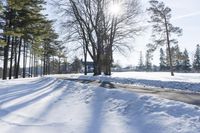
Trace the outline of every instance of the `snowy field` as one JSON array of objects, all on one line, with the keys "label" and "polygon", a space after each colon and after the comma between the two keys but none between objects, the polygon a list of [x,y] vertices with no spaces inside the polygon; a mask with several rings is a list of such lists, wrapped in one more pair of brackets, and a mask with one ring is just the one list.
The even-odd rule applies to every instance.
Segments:
[{"label": "snowy field", "polygon": [[91,75],[89,76],[85,76],[80,74],[64,75],[51,75],[54,77],[60,77],[75,78],[91,80],[97,80],[113,82],[118,83],[127,84],[131,84],[135,86],[152,87],[150,88],[157,87],[167,89],[172,89],[188,91],[200,92],[200,73],[175,73],[175,76],[170,76],[170,73],[168,72],[113,72],[111,77],[105,76],[100,76],[92,77]]},{"label": "snowy field", "polygon": [[[172,101],[147,95],[137,94],[128,91],[117,89],[108,89],[100,87],[96,87],[86,84],[64,80],[57,79],[53,77],[48,77],[28,79],[22,79],[7,81],[0,81],[0,133],[78,133],[110,133],[111,131],[114,133],[200,133],[200,107],[179,102]],[[111,79],[123,80],[123,75],[116,73]],[[129,80],[135,80],[129,72],[126,76],[127,78],[125,82]],[[155,79],[155,77],[149,77],[149,80]],[[187,82],[183,79],[177,79],[179,83],[180,80]],[[138,76],[133,75],[135,78],[139,78],[139,73]],[[197,78],[193,83],[198,83]],[[73,74],[68,77],[76,77]],[[147,77],[143,76],[146,81]],[[65,77],[67,75],[61,75]]]}]

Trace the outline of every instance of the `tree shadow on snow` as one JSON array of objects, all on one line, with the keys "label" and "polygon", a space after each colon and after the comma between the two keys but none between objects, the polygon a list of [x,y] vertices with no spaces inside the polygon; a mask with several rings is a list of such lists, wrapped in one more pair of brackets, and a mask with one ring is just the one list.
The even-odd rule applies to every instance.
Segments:
[{"label": "tree shadow on snow", "polygon": [[[38,101],[49,95],[58,89],[64,84],[58,82],[61,82],[59,81],[54,79],[46,78],[41,80],[40,80],[37,82],[32,83],[28,84],[15,85],[7,88],[0,89],[0,105],[3,104],[5,104],[19,99],[20,100],[16,103],[7,107],[3,108],[3,109],[0,107],[1,112],[0,117],[3,117],[15,111],[23,108],[29,105],[33,104]],[[22,101],[20,98],[24,98],[22,97],[28,97]],[[57,85],[56,86],[56,81],[59,84]],[[47,88],[50,87],[52,88]]]},{"label": "tree shadow on snow", "polygon": [[105,94],[105,90],[100,88],[96,88],[98,89],[94,90],[93,99],[91,99],[91,116],[87,129],[85,133],[101,133],[101,129],[103,122],[103,108],[105,100],[104,98]]}]

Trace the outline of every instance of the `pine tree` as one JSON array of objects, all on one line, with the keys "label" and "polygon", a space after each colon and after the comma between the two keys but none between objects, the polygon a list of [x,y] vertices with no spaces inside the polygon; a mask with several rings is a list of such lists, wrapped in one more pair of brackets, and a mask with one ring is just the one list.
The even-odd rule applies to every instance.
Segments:
[{"label": "pine tree", "polygon": [[[183,62],[182,64],[184,57],[184,56],[182,52],[180,50],[179,46],[177,45],[173,46],[172,45],[170,52],[171,50],[171,56],[173,57],[171,61],[172,63],[173,70],[177,71],[181,71],[182,70],[182,66]],[[167,47],[166,54],[166,62],[167,70],[170,70],[170,61],[168,49]]]},{"label": "pine tree", "polygon": [[172,60],[173,66],[174,66],[176,71],[181,71],[182,67],[183,58],[183,54],[180,50],[179,46],[177,45],[173,47],[172,53],[173,57],[172,55],[173,59]]},{"label": "pine tree", "polygon": [[171,9],[168,7],[162,2],[160,2],[156,0],[150,0],[150,3],[151,7],[147,9],[151,14],[151,19],[150,23],[154,24],[153,25],[153,29],[152,38],[154,43],[152,44],[148,44],[148,48],[149,47],[153,50],[155,50],[158,46],[162,46],[166,43],[169,57],[169,62],[171,74],[171,76],[174,76],[172,60],[171,46],[173,43],[177,43],[176,39],[171,38],[173,33],[174,34],[177,35],[181,35],[182,30],[178,27],[174,27],[170,22],[171,16]]},{"label": "pine tree", "polygon": [[140,51],[140,56],[139,60],[138,69],[139,71],[143,71],[144,70],[144,66],[143,59],[142,51]]},{"label": "pine tree", "polygon": [[183,71],[188,72],[191,70],[191,66],[189,56],[187,50],[185,49],[183,53],[183,57],[182,68]]},{"label": "pine tree", "polygon": [[82,64],[81,59],[80,61],[78,57],[75,57],[73,62],[72,65],[72,71],[76,73],[79,73],[81,70]]},{"label": "pine tree", "polygon": [[198,43],[194,57],[193,65],[193,69],[198,72],[200,71],[200,47]]},{"label": "pine tree", "polygon": [[4,17],[5,14],[4,13],[3,4],[0,0],[0,47],[2,47],[6,45],[6,43],[4,37],[1,33],[2,29],[3,31],[4,23],[4,19],[5,15]]},{"label": "pine tree", "polygon": [[151,62],[153,57],[151,51],[147,50],[146,52],[146,56],[144,57],[146,57],[145,66],[146,71],[151,71],[152,69],[152,62]]},{"label": "pine tree", "polygon": [[[169,52],[167,51],[169,51],[167,47],[165,53],[166,51],[166,68],[169,72],[170,70],[170,59]],[[171,53],[171,56],[174,57],[174,52],[175,50],[173,45],[170,49]],[[172,58],[171,60],[172,64],[171,62],[172,66],[174,72],[175,58]]]},{"label": "pine tree", "polygon": [[12,7],[12,0],[8,0],[6,4],[8,5],[6,6],[5,6],[3,10],[4,10],[3,15],[1,16],[5,16],[1,18],[3,18],[4,27],[3,28],[3,36],[6,43],[6,45],[4,47],[4,54],[3,71],[3,80],[7,79],[8,73],[8,66],[9,56],[10,48],[9,50],[11,43],[11,39],[14,34],[13,33],[13,28],[16,28],[13,25],[13,21],[15,17],[16,16],[15,11]]},{"label": "pine tree", "polygon": [[3,4],[1,0],[0,2],[0,13],[1,13],[3,9]]},{"label": "pine tree", "polygon": [[56,40],[58,37],[58,36],[52,28],[52,23],[49,21],[48,20],[43,28],[46,31],[43,34],[43,41],[41,47],[42,45],[42,50],[43,66],[43,74],[45,75],[50,73],[50,66],[48,66],[50,63],[50,58],[51,56],[55,56],[57,52],[61,51],[62,53],[62,49],[58,49],[59,45],[58,47]]},{"label": "pine tree", "polygon": [[160,71],[165,71],[167,68],[166,62],[166,58],[164,52],[162,48],[160,48]]},{"label": "pine tree", "polygon": [[[20,34],[21,32],[21,42],[23,43],[20,43],[18,53],[19,51],[18,56],[20,56],[22,47],[23,49],[23,78],[25,78],[26,69],[27,63],[26,63],[28,59],[27,58],[29,54],[30,60],[31,62],[32,60],[31,58],[33,53],[37,53],[35,51],[35,49],[39,49],[39,46],[35,46],[35,44],[39,44],[38,40],[40,40],[40,45],[41,43],[43,38],[41,37],[44,33],[42,25],[44,25],[45,21],[46,18],[41,13],[42,9],[43,11],[43,6],[41,5],[45,4],[44,0],[25,0],[21,2],[20,1],[17,10],[18,8],[18,15],[16,21],[17,27]],[[15,69],[15,78],[18,78],[19,69],[20,69],[19,63],[21,59],[22,58],[18,58],[18,61]]]},{"label": "pine tree", "polygon": [[[30,59],[29,63],[30,65],[29,69],[32,74],[33,70],[33,66],[38,58],[38,57],[42,55],[41,48],[44,44],[45,40],[48,40],[48,44],[52,43],[55,40],[52,36],[53,33],[52,26],[51,22],[46,20],[46,17],[40,12],[44,9],[43,6],[45,4],[44,0],[21,0],[20,2],[16,2],[16,0],[6,0],[6,4],[3,8],[3,14],[1,11],[2,8],[0,8],[0,29],[2,25],[3,27],[3,40],[7,43],[4,47],[4,60],[3,75],[3,79],[6,79],[8,74],[7,75],[8,69],[8,63],[10,64],[9,75],[10,80],[11,78],[14,70],[14,77],[18,78],[20,67],[20,63],[22,58],[23,60],[23,77],[25,77],[27,63],[28,59],[28,55]],[[51,28],[45,28],[50,25]],[[46,51],[50,49],[42,49]],[[49,38],[53,38],[54,39],[49,39]],[[23,56],[20,55],[23,53]],[[13,68],[13,63],[14,65],[14,69]],[[1,38],[0,36],[0,40],[2,40]]]}]

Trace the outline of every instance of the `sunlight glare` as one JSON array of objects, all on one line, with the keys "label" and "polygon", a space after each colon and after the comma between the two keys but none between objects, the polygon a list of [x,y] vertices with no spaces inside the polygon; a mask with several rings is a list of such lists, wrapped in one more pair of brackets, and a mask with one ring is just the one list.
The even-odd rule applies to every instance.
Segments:
[{"label": "sunlight glare", "polygon": [[121,11],[121,7],[119,3],[112,3],[110,6],[110,12],[113,16],[117,16],[120,15]]}]

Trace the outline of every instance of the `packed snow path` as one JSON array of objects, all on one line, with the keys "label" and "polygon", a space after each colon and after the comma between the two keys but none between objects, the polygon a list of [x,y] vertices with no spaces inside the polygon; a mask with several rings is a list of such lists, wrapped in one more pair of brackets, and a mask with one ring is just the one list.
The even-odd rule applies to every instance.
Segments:
[{"label": "packed snow path", "polygon": [[22,79],[7,81],[0,81],[0,132],[3,133],[76,133],[111,133],[109,132],[118,133],[200,133],[200,108],[196,106],[155,97],[141,94],[135,94],[126,90],[112,89],[108,89],[101,87],[92,86],[75,82],[63,80],[59,80],[55,78],[47,77],[42,78]]},{"label": "packed snow path", "polygon": [[116,83],[107,81],[93,80],[89,79],[91,80],[83,79],[67,78],[63,78],[63,77],[59,79],[62,79],[67,80],[74,81],[86,84],[95,85],[93,86],[98,86],[106,88],[110,88],[111,89],[116,88],[123,89],[135,92],[135,93],[139,93],[152,95],[171,100],[179,101],[184,102],[186,103],[195,105],[200,106],[200,94],[199,92],[195,92],[179,90],[166,89],[158,88],[145,87],[141,86],[137,86],[125,84]]},{"label": "packed snow path", "polygon": [[196,92],[200,92],[200,73],[175,73],[175,76],[169,76],[171,75],[167,72],[115,72],[110,76],[102,76],[104,75],[98,76],[91,76],[90,74],[87,76],[86,76],[82,74],[71,74],[55,75],[51,75],[51,76],[59,78],[71,78],[91,80],[107,81],[108,82],[126,84],[134,84],[134,86],[141,86],[150,87],[167,89],[176,90],[180,90]]}]

